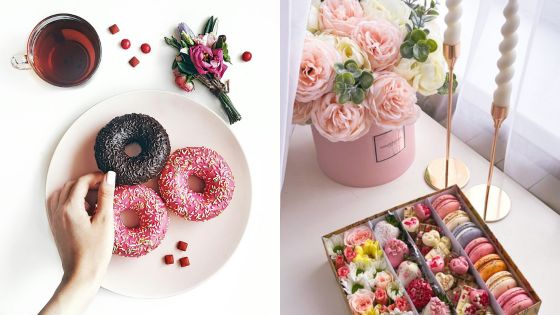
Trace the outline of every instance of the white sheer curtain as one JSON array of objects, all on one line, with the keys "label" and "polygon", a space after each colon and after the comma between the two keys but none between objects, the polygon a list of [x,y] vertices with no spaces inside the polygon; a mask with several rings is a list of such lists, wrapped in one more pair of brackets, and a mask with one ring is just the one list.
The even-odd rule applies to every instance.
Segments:
[{"label": "white sheer curtain", "polygon": [[281,169],[281,188],[283,183],[289,139],[292,131],[292,126],[291,121],[293,104],[298,80],[298,72],[305,33],[306,29],[308,12],[311,4],[311,0],[281,0],[281,83],[281,109],[280,113],[281,123],[280,141],[281,147],[280,151]]}]

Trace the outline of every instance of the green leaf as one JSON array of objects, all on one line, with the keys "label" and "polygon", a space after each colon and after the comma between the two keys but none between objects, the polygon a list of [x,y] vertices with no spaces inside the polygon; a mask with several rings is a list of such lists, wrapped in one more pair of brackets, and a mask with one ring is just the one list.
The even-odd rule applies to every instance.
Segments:
[{"label": "green leaf", "polygon": [[359,268],[357,268],[356,272],[356,276],[357,275],[361,274],[365,272],[363,269]]},{"label": "green leaf", "polygon": [[344,64],[340,63],[335,63],[334,68],[336,73],[339,74],[340,74],[345,72]]},{"label": "green leaf", "polygon": [[164,37],[165,42],[169,45],[176,48],[176,49],[180,49],[181,47],[177,40],[173,37],[169,38],[168,37]]},{"label": "green leaf", "polygon": [[357,70],[358,68],[358,66],[356,62],[352,59],[348,59],[344,64],[344,68],[351,72],[353,72]]},{"label": "green leaf", "polygon": [[336,94],[342,94],[340,93],[344,92],[346,85],[342,82],[336,82],[334,86],[334,90]]},{"label": "green leaf", "polygon": [[186,75],[194,75],[198,74],[198,73],[192,64],[188,64],[182,61],[177,63],[178,65],[179,72]]},{"label": "green leaf", "polygon": [[419,29],[416,29],[411,32],[411,37],[412,41],[417,42],[420,40],[425,40],[426,38],[426,34],[423,30]]},{"label": "green leaf", "polygon": [[418,43],[414,45],[413,50],[414,59],[418,60],[416,61],[424,62],[427,60],[429,53],[429,47],[426,45],[425,44],[423,45],[419,43]]},{"label": "green leaf", "polygon": [[177,60],[174,60],[172,64],[172,70],[176,69],[178,66]]},{"label": "green leaf", "polygon": [[[448,94],[449,78],[449,71],[446,75],[445,81],[443,85],[438,90],[438,94],[441,95],[446,95]],[[458,83],[456,75],[454,73],[453,78],[453,82],[452,93],[455,93]]]},{"label": "green leaf", "polygon": [[342,74],[343,79],[345,84],[352,85],[356,84],[355,83],[355,80],[352,74],[348,72]]},{"label": "green leaf", "polygon": [[356,283],[352,286],[351,290],[352,292],[352,294],[356,292],[357,290],[365,288],[360,284]]},{"label": "green leaf", "polygon": [[210,29],[212,25],[213,20],[213,16],[211,16],[207,21],[204,27],[203,34],[206,34],[210,32],[211,31]]},{"label": "green leaf", "polygon": [[231,58],[229,54],[228,48],[228,44],[225,42],[222,43],[222,48],[224,61],[231,63]]},{"label": "green leaf", "polygon": [[358,88],[351,93],[351,99],[354,104],[360,104],[364,101],[365,95],[364,89]]},{"label": "green leaf", "polygon": [[360,77],[359,80],[359,86],[365,90],[369,89],[372,85],[374,80],[373,74],[369,73],[371,72],[364,71]]},{"label": "green leaf", "polygon": [[181,40],[180,42],[182,47],[184,48],[188,48],[189,46],[186,41],[185,41],[181,39]]},{"label": "green leaf", "polygon": [[351,97],[348,91],[344,91],[343,93],[339,95],[339,103],[342,104],[348,103],[350,101]]},{"label": "green leaf", "polygon": [[409,58],[407,59],[413,58],[414,55],[413,52],[414,43],[412,41],[408,41],[406,42],[405,42],[401,45],[400,50],[401,56],[404,58]]},{"label": "green leaf", "polygon": [[333,248],[333,252],[337,253],[338,254],[342,254],[344,249],[344,247],[340,245],[338,245]]},{"label": "green leaf", "polygon": [[436,51],[438,47],[438,45],[436,41],[432,39],[428,39],[426,42],[426,43],[429,48],[430,53],[432,53]]}]

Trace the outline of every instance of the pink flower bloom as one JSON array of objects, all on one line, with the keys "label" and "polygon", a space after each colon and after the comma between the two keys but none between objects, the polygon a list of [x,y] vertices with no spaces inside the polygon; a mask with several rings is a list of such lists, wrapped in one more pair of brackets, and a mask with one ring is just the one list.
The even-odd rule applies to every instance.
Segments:
[{"label": "pink flower bloom", "polygon": [[384,288],[378,287],[375,291],[375,298],[378,304],[386,305],[388,301],[388,296]]},{"label": "pink flower bloom", "polygon": [[313,102],[304,103],[296,101],[294,104],[293,111],[292,121],[294,124],[305,125],[310,121],[311,117],[311,111],[313,108]]},{"label": "pink flower bloom", "polygon": [[338,255],[335,260],[335,266],[337,269],[345,265],[344,258],[344,256],[340,255]]},{"label": "pink flower bloom", "polygon": [[326,42],[318,39],[312,36],[307,36],[305,39],[300,66],[299,78],[296,97],[296,101],[305,103],[313,101],[318,99],[325,94],[332,91],[335,77],[334,64],[340,61],[340,57],[334,47]]},{"label": "pink flower bloom", "polygon": [[340,279],[345,279],[350,272],[350,271],[349,267],[345,266],[341,266],[343,267],[338,268],[337,273]]},{"label": "pink flower bloom", "polygon": [[314,107],[311,113],[311,119],[315,128],[320,134],[331,142],[346,141],[352,141],[358,139],[368,133],[373,122],[373,118],[369,107],[362,105],[357,105],[352,103],[340,104],[337,101],[337,97],[335,93],[328,93],[318,100],[314,102]]},{"label": "pink flower bloom", "polygon": [[403,35],[397,27],[391,23],[381,18],[361,23],[353,30],[352,37],[367,55],[371,65],[372,70],[379,71],[385,70],[396,64],[400,57],[400,46],[403,40]]},{"label": "pink flower bloom", "polygon": [[349,305],[354,314],[361,314],[367,311],[374,306],[375,298],[374,293],[368,290],[364,289],[358,289],[355,293],[348,296]]},{"label": "pink flower bloom", "polygon": [[364,21],[365,17],[363,10],[358,0],[326,0],[320,4],[320,28],[323,30],[336,35],[349,36],[352,32],[358,23]]},{"label": "pink flower bloom", "polygon": [[409,304],[408,303],[405,297],[403,296],[404,297],[399,297],[396,299],[394,305],[395,303],[396,308],[397,308],[402,312],[410,310]]},{"label": "pink flower bloom", "polygon": [[349,230],[344,233],[344,242],[346,246],[355,246],[362,245],[365,241],[369,240],[373,240],[373,232],[369,226],[365,225],[360,225]]},{"label": "pink flower bloom", "polygon": [[389,283],[393,280],[392,276],[388,273],[384,271],[383,271],[376,273],[375,280],[376,286],[380,288],[385,289]]},{"label": "pink flower bloom", "polygon": [[352,248],[353,247],[347,246],[344,250],[344,255],[346,259],[348,262],[352,262],[353,260],[356,256],[356,254]]},{"label": "pink flower bloom", "polygon": [[198,44],[189,48],[189,55],[194,66],[198,73],[203,74],[211,73],[215,75],[219,80],[223,75],[227,69],[227,65],[225,65],[223,58],[223,53],[222,49],[212,49],[202,44]]},{"label": "pink flower bloom", "polygon": [[186,76],[179,74],[175,76],[175,82],[178,87],[188,92],[192,91],[194,88],[194,84],[191,82],[187,81],[187,80]]},{"label": "pink flower bloom", "polygon": [[392,72],[375,73],[375,79],[372,90],[370,89],[367,96],[367,100],[373,116],[377,124],[390,128],[396,128],[405,125],[413,124],[419,116],[419,109],[416,105],[417,98],[414,90],[405,79]]}]

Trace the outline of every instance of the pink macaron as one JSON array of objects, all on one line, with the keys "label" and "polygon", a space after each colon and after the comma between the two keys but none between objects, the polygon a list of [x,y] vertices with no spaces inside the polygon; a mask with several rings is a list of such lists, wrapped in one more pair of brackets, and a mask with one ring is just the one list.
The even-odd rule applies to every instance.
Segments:
[{"label": "pink macaron", "polygon": [[495,253],[495,249],[488,239],[484,237],[479,237],[469,242],[465,248],[465,251],[474,265],[480,258]]},{"label": "pink macaron", "polygon": [[525,310],[534,304],[533,300],[531,298],[524,289],[519,287],[515,287],[508,290],[501,295],[497,300],[497,302],[500,306],[506,315],[513,315]]},{"label": "pink macaron", "polygon": [[457,210],[461,209],[461,205],[457,198],[450,194],[445,194],[438,197],[433,201],[432,205],[440,217],[443,219],[450,213]]},{"label": "pink macaron", "polygon": [[510,272],[506,271],[500,271],[491,276],[486,282],[487,285],[490,291],[494,296],[495,298],[499,298],[502,294],[508,290],[517,286],[517,283]]}]

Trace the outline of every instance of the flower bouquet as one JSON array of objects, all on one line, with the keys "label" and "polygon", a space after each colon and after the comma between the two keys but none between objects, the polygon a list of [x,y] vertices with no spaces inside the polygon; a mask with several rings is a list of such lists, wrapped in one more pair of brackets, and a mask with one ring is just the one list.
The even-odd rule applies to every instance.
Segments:
[{"label": "flower bouquet", "polygon": [[324,243],[334,265],[341,285],[346,293],[349,306],[354,315],[382,315],[412,314],[410,302],[405,296],[405,292],[393,272],[389,269],[379,242],[375,240],[372,229],[367,225],[360,225],[340,234],[336,234],[324,239]]},{"label": "flower bouquet", "polygon": [[429,95],[446,92],[445,60],[442,51],[442,37],[434,20],[438,15],[435,0],[418,5],[416,0],[326,0],[313,2],[308,21],[308,33],[305,39],[294,106],[293,122],[297,124],[311,124],[317,151],[319,165],[328,176],[341,183],[351,186],[370,186],[382,184],[400,176],[412,162],[414,155],[414,132],[413,125],[419,117],[416,94]]},{"label": "flower bouquet", "polygon": [[228,48],[225,35],[217,35],[217,18],[210,17],[204,27],[202,34],[195,35],[185,22],[178,25],[178,37],[173,36],[164,38],[167,44],[177,49],[177,54],[172,64],[172,69],[175,75],[175,82],[179,87],[188,92],[192,91],[194,87],[193,81],[197,80],[205,86],[219,99],[222,106],[228,117],[230,125],[240,120],[241,116],[234,106],[227,93],[229,92],[228,84],[220,81],[228,67],[225,63],[230,63],[231,59],[228,52]]}]

